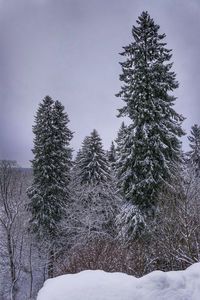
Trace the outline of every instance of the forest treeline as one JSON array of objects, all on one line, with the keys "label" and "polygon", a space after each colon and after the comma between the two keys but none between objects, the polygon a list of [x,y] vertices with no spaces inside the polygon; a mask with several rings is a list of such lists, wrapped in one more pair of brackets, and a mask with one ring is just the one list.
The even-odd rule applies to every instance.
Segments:
[{"label": "forest treeline", "polygon": [[147,12],[142,12],[132,30],[133,41],[127,46],[123,47],[120,79],[122,86],[117,96],[124,100],[124,107],[119,109],[119,117],[128,117],[130,122],[128,126],[123,121],[108,151],[104,151],[102,140],[96,128],[85,137],[79,150],[73,160],[70,144],[74,134],[69,128],[69,118],[62,103],[47,96],[41,102],[36,113],[33,129],[34,137],[32,168],[28,170],[21,169],[14,161],[0,160],[0,299],[17,300],[35,299],[38,291],[46,279],[62,274],[73,273],[88,269],[99,269],[110,272],[123,272],[139,277],[157,269],[166,271],[183,269],[200,260],[200,125],[194,124],[188,137],[191,150],[186,153],[182,150],[180,138],[185,134],[181,127],[184,117],[176,112],[173,107],[176,99],[172,92],[178,87],[176,75],[172,70],[172,51],[166,48],[165,34],[159,34],[159,28]]}]

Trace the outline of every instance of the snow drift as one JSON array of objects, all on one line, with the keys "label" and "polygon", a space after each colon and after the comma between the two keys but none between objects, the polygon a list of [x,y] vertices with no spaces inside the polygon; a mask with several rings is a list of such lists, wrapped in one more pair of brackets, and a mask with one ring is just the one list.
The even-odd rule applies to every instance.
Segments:
[{"label": "snow drift", "polygon": [[39,292],[37,300],[116,300],[185,300],[200,300],[200,263],[196,263],[184,271],[173,271],[169,272],[155,271],[143,277],[138,279],[132,276],[121,273],[108,273],[99,270],[95,271],[83,271],[77,274],[63,275],[46,281],[43,287]]}]

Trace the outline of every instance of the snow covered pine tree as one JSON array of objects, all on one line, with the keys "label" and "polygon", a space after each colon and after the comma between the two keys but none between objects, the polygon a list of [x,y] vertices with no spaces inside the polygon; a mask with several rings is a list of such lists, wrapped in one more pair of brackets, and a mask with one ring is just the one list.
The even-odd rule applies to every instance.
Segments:
[{"label": "snow covered pine tree", "polygon": [[174,100],[177,99],[170,93],[178,87],[178,83],[175,79],[176,75],[171,71],[172,63],[169,63],[172,55],[170,50],[165,48],[166,44],[163,40],[166,34],[158,34],[159,27],[149,15],[148,12],[142,12],[137,21],[138,26],[133,26],[132,33],[134,41],[127,46],[123,47],[124,51],[120,55],[127,57],[126,61],[120,63],[122,67],[122,73],[119,79],[124,82],[120,92],[116,96],[121,98],[125,102],[125,106],[119,110],[119,117],[128,116],[132,122],[128,127],[126,139],[123,148],[123,154],[118,163],[118,172],[119,184],[122,193],[127,201],[132,204],[144,215],[154,216],[158,189],[163,185],[169,184],[175,170],[175,166],[180,160],[180,156],[181,144],[179,139],[184,133],[180,126],[184,118],[173,110]]},{"label": "snow covered pine tree", "polygon": [[75,166],[75,176],[74,180],[76,184],[75,198],[74,203],[79,206],[78,218],[82,223],[82,229],[85,228],[85,232],[88,237],[91,237],[99,233],[112,235],[114,230],[114,219],[119,201],[119,198],[116,193],[112,176],[112,172],[104,150],[103,149],[102,142],[98,132],[94,129],[89,137],[87,135],[83,142],[82,148],[78,153]]},{"label": "snow covered pine tree", "polygon": [[122,169],[121,168],[123,165],[123,160],[125,159],[122,159],[123,153],[126,157],[126,154],[127,156],[126,149],[125,145],[126,147],[125,140],[126,142],[126,137],[128,134],[128,129],[126,125],[125,125],[123,121],[122,123],[117,134],[117,137],[115,141],[117,146],[116,147],[116,160],[115,165],[116,173],[118,173],[118,169]]},{"label": "snow covered pine tree", "polygon": [[116,150],[114,142],[112,140],[111,145],[109,151],[107,152],[108,160],[110,163],[112,167],[114,167],[116,160]]},{"label": "snow covered pine tree", "polygon": [[[71,166],[72,151],[68,144],[72,138],[72,132],[67,127],[69,120],[67,114],[63,112],[64,108],[59,101],[55,102],[47,95],[39,106],[35,119],[35,124],[33,127],[33,133],[35,134],[33,151],[34,157],[32,161],[33,175],[33,184],[28,188],[27,192],[30,202],[28,205],[28,209],[31,213],[32,217],[30,223],[30,228],[32,232],[36,234],[37,238],[42,241],[50,241],[53,243],[58,235],[57,229],[60,221],[61,221],[64,209],[62,208],[67,204],[68,196],[69,170]],[[49,274],[49,276],[52,276],[52,269]]]},{"label": "snow covered pine tree", "polygon": [[104,151],[102,145],[101,139],[97,131],[94,129],[91,134],[90,137],[86,137],[85,141],[84,139],[83,152],[82,150],[83,155],[82,159],[80,161],[80,166],[81,174],[80,172],[81,179],[81,183],[92,184],[98,184],[102,182],[106,182],[110,180],[109,169],[109,165]]}]

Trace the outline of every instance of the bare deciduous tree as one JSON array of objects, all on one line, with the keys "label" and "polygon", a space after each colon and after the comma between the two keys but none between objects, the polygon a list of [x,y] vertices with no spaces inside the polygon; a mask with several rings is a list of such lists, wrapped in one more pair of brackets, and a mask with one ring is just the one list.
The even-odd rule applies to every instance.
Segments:
[{"label": "bare deciduous tree", "polygon": [[17,289],[17,283],[21,275],[23,263],[22,264],[23,256],[23,251],[26,228],[24,222],[25,221],[24,214],[26,214],[25,207],[25,184],[24,173],[17,167],[16,162],[4,160],[0,162],[0,233],[1,237],[0,242],[0,249],[1,259],[0,263],[3,271],[1,281],[5,280],[5,289],[1,292],[6,294],[7,299],[15,300]]},{"label": "bare deciduous tree", "polygon": [[193,168],[187,168],[182,174],[178,175],[173,184],[173,191],[162,192],[160,195],[161,203],[158,210],[157,227],[156,235],[154,238],[160,248],[162,248],[166,256],[166,260],[170,264],[169,269],[177,269],[184,268],[193,263],[199,261],[200,257],[200,216],[200,181]]}]

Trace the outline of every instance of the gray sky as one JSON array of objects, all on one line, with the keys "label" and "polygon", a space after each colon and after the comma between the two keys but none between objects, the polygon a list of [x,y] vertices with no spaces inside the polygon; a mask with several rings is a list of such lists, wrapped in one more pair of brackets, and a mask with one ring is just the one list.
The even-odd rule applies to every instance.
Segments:
[{"label": "gray sky", "polygon": [[[21,166],[30,166],[29,161],[32,157],[33,138],[32,127],[39,102],[48,94],[55,100],[59,99],[64,105],[70,119],[70,129],[75,132],[71,145],[76,150],[80,148],[83,138],[96,128],[102,138],[106,149],[110,147],[111,140],[115,139],[122,120],[116,117],[117,111],[122,105],[120,99],[114,96],[120,89],[121,83],[118,78],[121,70],[118,62],[124,59],[118,54],[131,40],[131,30],[141,12],[146,9],[160,27],[160,33],[166,33],[167,47],[173,49],[174,70],[181,85],[175,94],[178,98],[176,102],[176,111],[184,115],[188,119],[182,124],[187,133],[194,123],[200,123],[200,98],[200,4],[200,0],[36,0],[0,0],[0,105],[0,159],[16,159]],[[188,150],[188,143],[186,138],[183,139],[184,150]]]}]

